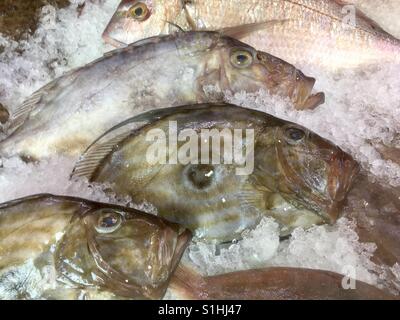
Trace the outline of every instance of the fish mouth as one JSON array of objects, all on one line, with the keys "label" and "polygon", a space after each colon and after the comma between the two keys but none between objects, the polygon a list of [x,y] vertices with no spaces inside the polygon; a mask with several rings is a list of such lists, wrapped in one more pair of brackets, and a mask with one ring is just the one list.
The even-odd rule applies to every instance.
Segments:
[{"label": "fish mouth", "polygon": [[102,37],[103,41],[108,44],[116,48],[121,48],[125,46],[126,46],[126,44],[122,42],[117,40],[113,37],[110,34],[109,30],[112,26],[112,24],[109,24],[104,32],[103,31]]},{"label": "fish mouth", "polygon": [[360,170],[359,164],[349,155],[340,150],[338,152],[333,154],[330,160],[328,178],[327,189],[331,202],[331,203],[327,208],[328,217],[329,215],[331,222],[336,221],[340,215],[344,202],[355,178]]},{"label": "fish mouth", "polygon": [[290,97],[294,105],[297,110],[313,109],[325,102],[325,94],[322,92],[312,94],[316,80],[315,78],[306,76],[292,65],[276,57],[264,52],[258,51],[256,55],[258,61],[266,70],[268,73],[267,88],[272,86],[268,82],[273,83],[272,88],[272,92],[278,88],[278,91],[282,94]]},{"label": "fish mouth", "polygon": [[315,94],[312,94],[316,80],[315,78],[306,76],[302,74],[298,77],[300,82],[297,88],[297,91],[295,95],[295,105],[296,109],[301,110],[314,109],[325,102],[325,95],[322,91]]}]

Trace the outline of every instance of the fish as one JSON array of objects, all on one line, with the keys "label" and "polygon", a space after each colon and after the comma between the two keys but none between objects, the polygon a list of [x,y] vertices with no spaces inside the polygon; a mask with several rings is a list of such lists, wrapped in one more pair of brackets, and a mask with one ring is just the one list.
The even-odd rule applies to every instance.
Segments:
[{"label": "fish", "polygon": [[400,39],[400,22],[398,18],[400,15],[400,8],[397,1],[398,0],[380,1],[378,9],[375,0],[343,0],[347,4],[354,5],[363,12],[369,17],[378,23],[384,30],[388,32],[394,36],[398,39]]},{"label": "fish", "polygon": [[[255,92],[262,90],[291,99],[295,107],[301,109],[313,108],[324,102],[324,93],[312,93],[315,80],[283,61],[253,48],[239,41],[216,32],[187,32],[171,35],[153,37],[137,42],[125,48],[108,53],[103,57],[85,66],[74,70],[51,82],[33,94],[20,106],[10,114],[6,123],[0,125],[1,138],[0,147],[0,155],[4,157],[18,156],[35,161],[54,155],[79,156],[94,139],[117,124],[142,112],[157,108],[161,105],[166,107],[203,102],[224,102],[224,92]],[[210,92],[209,87],[216,88]]]},{"label": "fish", "polygon": [[355,221],[357,234],[360,236],[360,241],[375,243],[377,247],[373,257],[374,261],[380,265],[392,266],[397,263],[400,263],[400,249],[399,245],[400,239],[400,188],[391,187],[390,185],[383,185],[377,181],[372,181],[364,171],[363,173],[358,175],[353,184],[352,190],[348,193],[348,200],[343,211],[343,216]]},{"label": "fish", "polygon": [[160,218],[133,209],[90,201],[78,198],[45,194],[38,194],[0,204],[0,299],[29,300],[37,299],[78,300],[105,300],[164,299],[167,290],[175,297],[182,299],[376,299],[395,299],[396,297],[367,284],[355,280],[355,289],[345,290],[341,285],[343,276],[326,271],[279,267],[241,271],[208,277],[203,276],[195,271],[189,262],[180,260],[191,237],[190,231]]},{"label": "fish", "polygon": [[170,287],[171,292],[180,299],[201,300],[366,300],[399,300],[398,296],[392,294],[364,282],[355,280],[333,272],[323,270],[288,267],[273,267],[238,271],[226,274],[204,277],[195,272],[190,266],[179,264],[171,280]]},{"label": "fish", "polygon": [[155,299],[163,296],[168,286],[170,278],[191,238],[191,233],[186,229],[155,216],[135,210],[114,205],[100,203],[78,198],[45,194],[39,194],[11,201],[0,205],[0,299]]},{"label": "fish", "polygon": [[176,32],[176,25],[185,30],[219,30],[244,42],[258,49],[269,53],[299,67],[311,66],[330,72],[353,68],[362,68],[372,64],[400,62],[400,41],[383,30],[379,25],[353,6],[339,0],[234,0],[230,1],[210,0],[206,1],[196,0],[123,0],[102,35],[105,41],[115,46],[121,46],[143,38],[155,35]]},{"label": "fish", "polygon": [[[83,177],[93,183],[104,184],[120,197],[129,196],[134,203],[148,203],[155,207],[158,215],[168,220],[181,224],[191,230],[197,239],[222,243],[240,239],[241,233],[256,226],[262,217],[273,217],[279,224],[282,237],[288,236],[295,227],[307,228],[314,224],[333,223],[339,217],[348,192],[359,169],[357,162],[338,147],[303,127],[281,120],[263,112],[226,104],[201,104],[152,111],[128,120],[96,139],[76,164],[72,174],[72,179]],[[233,145],[237,130],[243,139]],[[155,136],[161,131],[169,145],[163,145],[161,136]],[[188,130],[195,138],[179,136]],[[201,136],[205,129],[216,135],[214,139],[213,135]],[[244,161],[234,161],[239,153],[243,155]],[[197,149],[186,148],[193,140]],[[172,148],[176,142],[177,149]],[[203,158],[203,153],[209,157]]]}]

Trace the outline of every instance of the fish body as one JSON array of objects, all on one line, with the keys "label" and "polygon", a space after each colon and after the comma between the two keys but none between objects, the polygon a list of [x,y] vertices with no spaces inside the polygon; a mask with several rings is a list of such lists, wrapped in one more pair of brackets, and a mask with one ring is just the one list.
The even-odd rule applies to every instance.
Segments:
[{"label": "fish body", "polygon": [[[244,90],[251,92],[263,89],[275,94],[290,98],[298,109],[313,108],[324,101],[323,93],[311,95],[315,79],[307,77],[291,65],[265,53],[256,50],[238,41],[215,32],[189,32],[174,35],[155,37],[135,43],[123,49],[114,51],[86,66],[72,71],[50,83],[35,93],[10,115],[7,123],[1,125],[5,140],[0,143],[0,155],[5,156],[19,155],[36,160],[56,154],[77,156],[82,153],[95,138],[120,122],[147,110],[154,109],[161,105],[167,107],[186,104],[224,100],[222,92],[236,92]],[[211,93],[205,89],[208,85],[215,87],[217,92]]]},{"label": "fish body", "polygon": [[374,260],[381,265],[391,266],[400,263],[400,249],[399,245],[400,239],[400,189],[392,188],[389,186],[383,186],[376,182],[371,182],[368,178],[366,174],[360,174],[353,184],[353,188],[348,195],[348,201],[344,209],[344,216],[356,222],[356,230],[362,242],[372,242],[377,245],[377,249],[374,254]]},{"label": "fish body", "polygon": [[[95,142],[79,160],[72,176],[82,176],[99,183],[107,183],[115,193],[121,196],[129,196],[137,203],[150,203],[156,208],[160,216],[188,227],[200,238],[208,240],[229,241],[239,237],[244,230],[254,227],[263,216],[272,216],[281,224],[281,236],[289,234],[293,228],[335,221],[340,213],[341,207],[358,169],[356,162],[339,148],[304,128],[278,119],[264,113],[231,105],[211,105],[181,107],[142,115],[110,131]],[[193,139],[187,137],[177,141],[177,149],[157,145],[150,137],[155,131],[165,133],[166,141],[173,137],[170,130],[175,123],[177,136],[188,130],[195,133],[194,142],[198,149],[183,149]],[[168,161],[154,161],[147,156],[154,151],[159,155],[168,154]],[[247,140],[233,146],[232,140],[237,131]],[[233,160],[239,154],[245,154],[245,162],[238,163]],[[204,129],[218,134],[203,139]],[[229,144],[234,152],[234,158],[224,158],[229,152]],[[201,154],[209,155],[204,161]],[[245,172],[238,174],[238,168]],[[253,144],[253,150],[248,144]]]},{"label": "fish body", "polygon": [[[155,0],[137,1],[123,0],[104,33],[104,39],[114,45],[128,43],[157,34],[177,31],[164,21],[171,21],[189,30],[222,30],[233,36],[237,35],[242,41],[298,66],[315,65],[330,71],[334,71],[345,68],[353,68],[383,62],[400,62],[400,41],[387,33],[353,6],[350,6],[342,1],[326,0],[243,0],[222,1],[218,0],[203,1],[199,0],[183,1],[172,0],[168,2]],[[132,12],[139,2],[149,10],[145,19],[138,20]],[[165,8],[161,9],[161,2]]]},{"label": "fish body", "polygon": [[190,232],[178,226],[151,215],[144,214],[136,210],[74,198],[50,195],[35,195],[0,205],[0,299],[146,299],[162,297],[168,285],[170,276],[177,265],[186,246],[191,237]]},{"label": "fish body", "polygon": [[398,300],[398,297],[366,283],[352,279],[336,273],[322,270],[284,267],[275,267],[241,271],[207,277],[201,277],[188,267],[180,264],[174,274],[170,287],[177,296],[184,299],[219,300],[314,300]]}]

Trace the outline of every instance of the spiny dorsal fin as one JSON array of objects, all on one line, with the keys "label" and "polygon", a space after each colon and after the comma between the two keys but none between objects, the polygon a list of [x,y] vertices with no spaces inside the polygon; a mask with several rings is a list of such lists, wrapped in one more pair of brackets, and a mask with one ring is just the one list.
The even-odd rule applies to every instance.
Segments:
[{"label": "spiny dorsal fin", "polygon": [[51,90],[52,90],[58,85],[67,86],[73,82],[79,74],[81,70],[85,69],[96,63],[99,59],[83,67],[78,68],[74,69],[55,79],[44,86],[35,92],[30,96],[18,107],[12,112],[8,122],[2,127],[6,135],[6,137],[10,135],[22,125],[29,117],[32,112],[37,109],[42,101],[43,97],[47,96]]},{"label": "spiny dorsal fin", "polygon": [[83,177],[88,179],[89,181],[92,179],[95,172],[102,162],[117,146],[141,127],[147,124],[147,122],[133,122],[125,123],[121,124],[111,129],[100,137],[88,147],[76,164],[71,175],[71,178]]},{"label": "spiny dorsal fin", "polygon": [[92,143],[82,155],[76,164],[71,175],[71,178],[82,177],[86,178],[90,181],[97,169],[105,158],[121,143],[130,136],[134,135],[139,130],[147,125],[177,112],[184,112],[195,109],[209,108],[209,105],[205,104],[200,104],[196,105],[193,105],[167,108],[152,110],[129,119],[115,126],[104,133]]}]

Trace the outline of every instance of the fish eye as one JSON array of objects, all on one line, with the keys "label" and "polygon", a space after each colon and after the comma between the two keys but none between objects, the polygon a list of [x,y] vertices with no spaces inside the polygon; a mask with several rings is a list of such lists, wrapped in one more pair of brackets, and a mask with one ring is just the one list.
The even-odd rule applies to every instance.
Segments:
[{"label": "fish eye", "polygon": [[285,137],[288,143],[294,144],[300,142],[305,138],[306,134],[302,129],[295,127],[290,127],[285,129]]},{"label": "fish eye", "polygon": [[149,16],[149,10],[147,6],[143,2],[139,2],[133,6],[129,11],[129,15],[136,20],[141,21],[142,21],[146,20]]},{"label": "fish eye", "polygon": [[187,178],[191,185],[195,188],[200,190],[204,190],[205,189],[211,185],[214,179],[215,173],[214,167],[211,165],[199,164],[201,165],[193,165],[189,166],[185,172]]},{"label": "fish eye", "polygon": [[112,211],[106,211],[102,213],[101,214],[97,221],[95,228],[98,233],[111,233],[118,229],[120,227],[121,223],[121,216],[119,213]]},{"label": "fish eye", "polygon": [[251,65],[253,61],[253,57],[251,53],[249,51],[243,50],[237,50],[239,51],[234,51],[231,55],[231,63],[236,67],[241,68],[245,68]]}]

